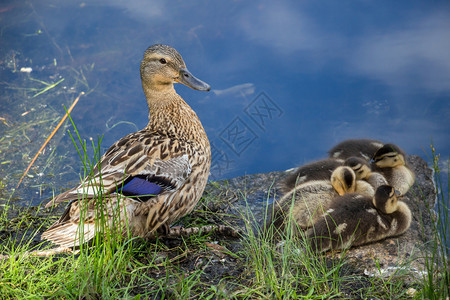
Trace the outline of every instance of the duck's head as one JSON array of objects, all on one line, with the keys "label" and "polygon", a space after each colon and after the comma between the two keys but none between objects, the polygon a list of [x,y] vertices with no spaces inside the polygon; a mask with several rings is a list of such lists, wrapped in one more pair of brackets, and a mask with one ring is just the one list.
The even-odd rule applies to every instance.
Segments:
[{"label": "duck's head", "polygon": [[378,150],[374,155],[372,160],[375,165],[380,168],[390,168],[398,166],[405,166],[405,156],[403,151],[397,146],[393,144],[386,144]]},{"label": "duck's head", "polygon": [[343,195],[347,193],[351,193],[356,191],[356,176],[354,172],[350,167],[346,166],[340,166],[332,172],[331,181],[332,185],[339,195]]},{"label": "duck's head", "polygon": [[345,166],[350,166],[348,167],[352,168],[355,173],[356,177],[358,180],[366,178],[370,175],[371,171],[370,167],[368,163],[365,159],[358,157],[351,157],[347,159],[346,159],[344,163]]},{"label": "duck's head", "polygon": [[401,194],[391,186],[387,185],[383,185],[378,187],[376,191],[373,199],[373,203],[376,208],[382,212],[386,214],[390,214],[397,211],[398,205],[398,196]]},{"label": "duck's head", "polygon": [[193,76],[187,69],[185,63],[177,50],[169,46],[157,44],[149,47],[145,52],[140,68],[141,78],[144,89],[159,90],[172,89],[174,83],[177,82],[182,83],[193,89],[203,91],[209,91],[211,86]]}]

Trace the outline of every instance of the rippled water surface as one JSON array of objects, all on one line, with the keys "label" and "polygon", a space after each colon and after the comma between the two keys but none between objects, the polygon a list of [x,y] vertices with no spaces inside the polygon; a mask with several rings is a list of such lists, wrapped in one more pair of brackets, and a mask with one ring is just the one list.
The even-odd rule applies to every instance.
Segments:
[{"label": "rippled water surface", "polygon": [[[212,180],[260,172],[282,170],[326,156],[326,151],[339,141],[349,138],[371,138],[398,144],[408,153],[419,155],[430,162],[431,141],[440,155],[442,171],[447,171],[450,148],[450,6],[447,1],[420,2],[416,1],[301,1],[139,1],[3,1],[0,5],[0,133],[0,193],[7,194],[16,184],[32,158],[64,114],[63,104],[68,108],[81,92],[85,92],[71,113],[80,135],[89,145],[102,137],[101,153],[119,138],[146,125],[148,113],[139,75],[139,66],[144,50],[153,43],[170,44],[180,51],[192,73],[212,86],[210,93],[194,91],[182,85],[176,85],[177,91],[199,115],[210,139],[213,151]],[[82,173],[82,163],[67,131],[75,132],[71,124],[66,122],[39,157],[15,195],[24,203],[39,204],[50,196],[74,185]]]}]

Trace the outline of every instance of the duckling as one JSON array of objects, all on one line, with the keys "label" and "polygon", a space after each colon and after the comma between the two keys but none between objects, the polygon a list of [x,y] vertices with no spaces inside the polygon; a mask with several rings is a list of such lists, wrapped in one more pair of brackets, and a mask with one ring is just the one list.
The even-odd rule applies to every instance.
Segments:
[{"label": "duckling", "polygon": [[[77,186],[57,196],[45,206],[49,207],[58,203],[68,201],[68,206],[61,218],[42,234],[42,238],[63,246],[71,247],[79,245],[79,232],[84,232],[84,243],[93,238],[99,218],[106,218],[107,224],[114,230],[126,232],[128,228],[132,236],[146,237],[157,232],[167,232],[171,223],[189,213],[198,202],[206,185],[211,163],[211,155],[210,144],[204,129],[196,114],[174,89],[174,83],[178,82],[199,91],[210,91],[210,86],[192,75],[187,69],[184,60],[174,48],[166,45],[152,45],[145,52],[140,67],[141,80],[149,109],[149,123],[145,128],[137,132],[126,135],[110,147],[101,158],[99,166]],[[79,223],[85,227],[78,232]]]},{"label": "duckling", "polygon": [[364,139],[350,139],[341,142],[333,147],[328,151],[330,157],[338,159],[346,159],[353,156],[357,157],[361,157],[369,161],[373,156],[377,150],[381,148],[384,144],[378,140]]},{"label": "duckling", "polygon": [[415,175],[406,162],[406,153],[394,144],[386,144],[374,154],[372,162],[372,168],[382,174],[386,179],[389,184],[399,191],[401,195],[405,195],[414,183],[415,179]]},{"label": "duckling", "polygon": [[290,174],[285,177],[279,186],[280,191],[284,194],[289,192],[296,186],[310,181],[325,180],[329,180],[332,173],[337,167],[342,166],[344,161],[339,159],[328,158],[326,159],[318,160],[299,167],[290,172]]},{"label": "duckling", "polygon": [[[331,177],[331,181],[334,188],[338,193],[339,195],[343,195],[347,193],[358,193],[370,197],[374,196],[375,192],[374,188],[368,182],[359,179],[352,168],[348,166],[340,166],[334,171],[335,175]],[[336,176],[336,174],[341,174],[340,176]]]},{"label": "duckling", "polygon": [[365,159],[358,157],[351,157],[345,160],[344,165],[352,168],[356,175],[357,180],[364,180],[368,182],[375,190],[382,185],[387,185],[388,183],[384,176],[377,172],[372,171],[369,164]]},{"label": "duckling", "polygon": [[313,250],[317,252],[325,252],[332,249],[344,249],[353,246],[357,246],[381,240],[385,238],[402,234],[410,227],[412,217],[411,212],[408,206],[397,198],[398,193],[393,187],[386,185],[382,185],[376,191],[375,197],[366,197],[359,194],[352,193],[337,197],[332,202],[327,212],[307,232],[307,238]]},{"label": "duckling", "polygon": [[309,181],[302,184],[298,185],[288,193],[283,196],[274,206],[274,217],[270,220],[268,224],[272,223],[277,227],[284,227],[285,220],[289,219],[289,215],[292,203],[292,219],[301,229],[305,229],[313,225],[322,215],[327,209],[332,200],[336,197],[348,193],[356,192],[361,193],[370,197],[374,194],[373,188],[366,182],[356,180],[356,175],[350,167],[344,166],[340,166],[333,171],[330,180],[324,180]]}]

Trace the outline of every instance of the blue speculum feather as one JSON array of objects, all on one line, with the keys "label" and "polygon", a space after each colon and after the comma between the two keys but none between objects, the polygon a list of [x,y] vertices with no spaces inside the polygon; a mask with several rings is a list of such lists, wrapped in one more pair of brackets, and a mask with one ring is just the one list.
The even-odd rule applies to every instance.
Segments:
[{"label": "blue speculum feather", "polygon": [[147,195],[145,196],[157,195],[161,192],[163,188],[159,185],[144,178],[137,177],[133,177],[132,179],[125,182],[123,186],[119,187],[118,192],[122,193],[123,195],[130,196]]}]

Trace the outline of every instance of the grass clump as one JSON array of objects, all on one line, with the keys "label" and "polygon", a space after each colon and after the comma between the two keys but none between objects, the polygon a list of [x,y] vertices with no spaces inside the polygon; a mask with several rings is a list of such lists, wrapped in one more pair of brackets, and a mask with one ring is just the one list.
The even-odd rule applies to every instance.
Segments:
[{"label": "grass clump", "polygon": [[[423,277],[423,288],[421,292],[422,297],[429,299],[448,299],[450,296],[450,263],[448,256],[450,253],[450,241],[449,214],[450,210],[449,206],[450,200],[448,187],[450,186],[450,179],[447,183],[447,189],[442,179],[440,163],[440,155],[437,154],[435,149],[432,144],[431,148],[432,154],[431,159],[434,172],[434,178],[437,195],[435,207],[428,207],[429,213],[436,216],[436,220],[432,225],[432,229],[433,235],[429,242],[429,247],[430,251],[424,251],[426,270]],[[447,172],[447,179],[450,169],[450,159],[447,159]]]},{"label": "grass clump", "polygon": [[[400,279],[407,276],[408,262],[394,275],[386,277],[367,276],[348,259],[345,251],[331,256],[315,254],[291,221],[282,234],[270,225],[263,231],[257,226],[258,222],[249,207],[237,217],[230,211],[221,210],[228,205],[220,204],[221,195],[208,195],[202,199],[194,212],[178,221],[186,227],[225,223],[241,224],[242,236],[238,239],[210,234],[196,234],[186,237],[149,241],[130,237],[128,231],[116,230],[121,226],[112,226],[101,212],[96,228],[103,234],[97,235],[90,246],[82,245],[78,254],[60,254],[48,257],[32,257],[30,251],[49,247],[47,243],[39,240],[40,233],[56,221],[56,212],[50,212],[39,207],[19,208],[10,203],[0,208],[0,234],[3,241],[0,245],[0,253],[10,255],[0,260],[0,295],[4,298],[20,299],[59,298],[70,299],[74,298],[95,299],[103,298],[140,299],[144,298],[163,299],[338,299],[346,298],[359,299],[369,298],[378,299],[444,299],[449,296],[448,229],[448,194],[441,186],[438,198],[438,217],[433,228],[434,235],[429,246],[430,251],[423,252],[427,269],[422,280],[408,285]],[[91,148],[81,139],[74,124],[75,135],[71,135],[85,169],[84,176],[88,176],[99,166],[101,137]],[[433,151],[436,185],[440,184],[440,172],[437,155]],[[246,197],[242,194],[233,194],[234,201],[246,202]],[[221,188],[216,182],[211,185],[217,190]],[[98,210],[103,212],[100,200]]]},{"label": "grass clump", "polygon": [[16,298],[20,299],[31,297],[71,298],[81,295],[88,298],[98,295],[105,297],[121,297],[127,294],[135,281],[136,276],[129,270],[134,266],[129,259],[131,243],[122,245],[113,252],[108,247],[96,248],[88,252],[83,250],[78,256],[62,256],[54,259],[50,258],[39,258],[30,256],[26,253],[30,249],[26,245],[11,252],[9,258],[0,264],[0,271],[2,275],[1,286],[2,296],[6,298]]}]

